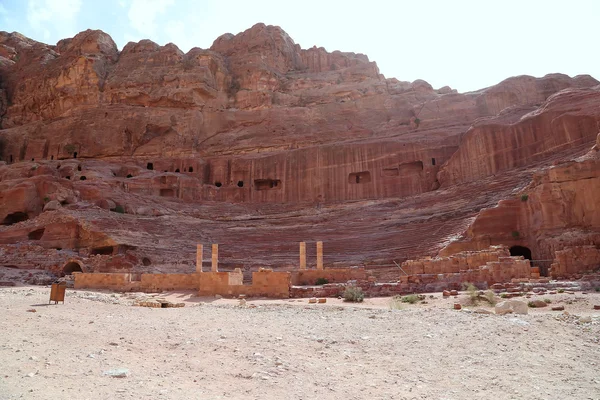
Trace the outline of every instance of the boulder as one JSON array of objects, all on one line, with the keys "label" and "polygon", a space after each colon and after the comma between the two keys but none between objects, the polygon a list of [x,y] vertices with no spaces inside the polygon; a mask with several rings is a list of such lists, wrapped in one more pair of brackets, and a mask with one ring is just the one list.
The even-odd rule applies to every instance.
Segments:
[{"label": "boulder", "polygon": [[528,306],[525,302],[518,300],[507,300],[496,304],[495,309],[496,314],[502,315],[510,313],[521,314],[528,314]]},{"label": "boulder", "polygon": [[52,200],[45,204],[45,205],[43,209],[44,212],[49,211],[57,210],[61,208],[62,207],[59,201],[55,200]]}]

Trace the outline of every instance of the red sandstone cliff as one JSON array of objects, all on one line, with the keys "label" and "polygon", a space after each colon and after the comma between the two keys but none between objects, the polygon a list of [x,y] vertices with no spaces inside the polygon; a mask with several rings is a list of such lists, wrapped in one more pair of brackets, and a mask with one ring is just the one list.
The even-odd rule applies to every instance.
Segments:
[{"label": "red sandstone cliff", "polygon": [[[375,63],[360,54],[301,49],[281,28],[259,24],[240,34],[220,36],[208,50],[195,48],[184,54],[173,43],[162,47],[148,40],[127,44],[120,52],[107,33],[87,30],[52,47],[13,33],[0,32],[0,157],[8,164],[0,166],[0,244],[0,263],[27,263],[59,269],[71,257],[85,258],[90,269],[190,270],[196,243],[223,242],[222,255],[232,266],[259,266],[292,267],[297,260],[296,241],[321,239],[326,241],[326,262],[340,264],[381,263],[434,253],[461,233],[475,215],[525,185],[533,173],[557,159],[579,156],[592,147],[599,129],[600,85],[590,76],[515,77],[480,91],[461,94],[446,87],[436,91],[424,81],[403,82],[381,76]],[[531,237],[542,235],[542,228],[532,228]],[[21,261],[23,246],[33,250]]]}]

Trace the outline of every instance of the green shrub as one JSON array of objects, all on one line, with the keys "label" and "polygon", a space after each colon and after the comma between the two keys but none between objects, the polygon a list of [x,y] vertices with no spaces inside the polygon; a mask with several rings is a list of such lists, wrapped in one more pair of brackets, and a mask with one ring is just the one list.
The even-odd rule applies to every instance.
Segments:
[{"label": "green shrub", "polygon": [[520,196],[522,202],[526,202],[528,200],[528,196],[527,194],[523,194],[522,196],[521,194],[521,198]]},{"label": "green shrub", "polygon": [[517,231],[513,231],[511,234],[514,239],[515,237],[515,239],[520,237],[520,233]]},{"label": "green shrub", "polygon": [[543,301],[548,304],[552,303],[551,299],[547,298],[544,298]]},{"label": "green shrub", "polygon": [[595,290],[596,292],[600,292],[600,287],[596,287]]},{"label": "green shrub", "polygon": [[412,295],[409,295],[401,297],[401,302],[404,303],[414,304],[421,300],[421,299],[418,295],[414,294],[410,294]]},{"label": "green shrub", "polygon": [[47,203],[51,200],[50,199],[48,196],[45,196],[43,199],[44,202]]},{"label": "green shrub", "polygon": [[415,118],[414,122],[415,122],[416,127],[418,128],[421,122],[422,121],[418,118]]},{"label": "green shrub", "polygon": [[536,302],[530,301],[528,303],[528,307],[532,308],[536,308],[537,307],[535,303]]},{"label": "green shrub", "polygon": [[125,213],[125,210],[123,206],[121,205],[117,205],[114,209],[115,212],[123,214]]},{"label": "green shrub", "polygon": [[316,285],[324,285],[329,283],[328,279],[320,277],[321,278],[317,278],[315,282]]},{"label": "green shrub", "polygon": [[563,289],[558,289],[557,292],[559,293],[563,293],[566,291]]},{"label": "green shrub", "polygon": [[492,306],[496,304],[497,302],[495,294],[492,290],[487,290],[483,298]]},{"label": "green shrub", "polygon": [[361,288],[356,286],[347,286],[343,294],[344,300],[350,302],[362,302],[364,299],[364,294]]},{"label": "green shrub", "polygon": [[499,296],[504,299],[509,298],[511,297],[506,293],[503,293]]}]

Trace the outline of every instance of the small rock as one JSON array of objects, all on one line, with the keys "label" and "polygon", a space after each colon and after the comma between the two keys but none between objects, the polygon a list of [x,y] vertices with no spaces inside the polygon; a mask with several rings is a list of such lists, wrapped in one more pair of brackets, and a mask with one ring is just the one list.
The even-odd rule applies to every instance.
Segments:
[{"label": "small rock", "polygon": [[562,311],[564,310],[564,306],[560,305],[562,306],[554,306],[550,309],[553,311]]},{"label": "small rock", "polygon": [[326,303],[327,299],[325,298],[319,298],[318,301],[318,303]]},{"label": "small rock", "polygon": [[474,313],[481,314],[494,314],[490,311],[485,309],[480,308],[475,310],[474,309]]},{"label": "small rock", "polygon": [[540,308],[545,307],[549,304],[542,300],[534,300],[529,303],[531,307],[536,308]]},{"label": "small rock", "polygon": [[29,312],[36,313],[37,311],[38,310],[31,308],[33,309],[28,309],[27,312]]},{"label": "small rock", "polygon": [[600,305],[594,305],[593,308],[595,310],[600,310]]},{"label": "small rock", "polygon": [[124,378],[128,376],[129,374],[129,370],[125,368],[117,368],[119,369],[115,369],[104,371],[103,375],[104,375],[116,378]]},{"label": "small rock", "polygon": [[451,290],[450,293],[451,296],[456,296],[458,295],[458,291],[456,290]]},{"label": "small rock", "polygon": [[451,291],[445,290],[442,293],[443,297],[449,297],[451,295],[450,292]]},{"label": "small rock", "polygon": [[454,309],[457,310],[461,310],[462,308],[461,304],[459,303],[454,303]]},{"label": "small rock", "polygon": [[216,294],[215,297],[217,299],[222,299],[222,296],[218,294]]},{"label": "small rock", "polygon": [[584,317],[579,317],[579,323],[590,323],[592,322],[592,318],[590,316],[586,316]]},{"label": "small rock", "polygon": [[25,376],[28,377],[34,377],[35,375],[36,374],[32,372],[30,373],[29,373]]},{"label": "small rock", "polygon": [[313,304],[317,303],[318,299],[317,301],[317,298],[316,298],[312,297],[314,298],[309,298],[308,302],[309,304]]},{"label": "small rock", "polygon": [[34,361],[38,360],[37,359],[37,357],[35,356],[31,356],[30,355],[29,360]]},{"label": "small rock", "polygon": [[245,298],[240,298],[239,301],[239,305],[241,306],[245,306],[247,302]]}]

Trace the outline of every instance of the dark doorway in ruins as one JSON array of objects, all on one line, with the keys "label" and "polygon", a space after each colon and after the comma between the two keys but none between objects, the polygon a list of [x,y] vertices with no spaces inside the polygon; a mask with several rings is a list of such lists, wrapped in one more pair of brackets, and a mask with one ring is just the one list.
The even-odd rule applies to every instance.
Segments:
[{"label": "dark doorway in ruins", "polygon": [[153,163],[149,163],[151,162],[147,163],[147,169],[149,170],[153,170]]},{"label": "dark doorway in ruins", "polygon": [[111,246],[103,246],[105,247],[100,247],[91,249],[90,254],[93,255],[109,255],[113,254],[114,250],[115,249]]},{"label": "dark doorway in ruins", "polygon": [[160,196],[163,197],[175,197],[175,193],[174,189],[160,189]]},{"label": "dark doorway in ruins", "polygon": [[73,154],[73,158],[77,158],[77,154],[79,153],[75,152]]},{"label": "dark doorway in ruins", "polygon": [[531,260],[532,258],[532,254],[530,249],[526,247],[522,246],[514,246],[509,249],[511,257],[512,256],[522,256],[526,259]]},{"label": "dark doorway in ruins", "polygon": [[2,223],[2,225],[10,225],[27,220],[28,220],[28,216],[27,213],[21,212],[16,212],[14,213],[8,214],[4,219]]},{"label": "dark doorway in ruins", "polygon": [[72,275],[73,272],[83,272],[81,267],[78,263],[74,262],[70,262],[66,264],[63,269],[63,274],[66,275]]},{"label": "dark doorway in ruins", "polygon": [[261,190],[276,189],[281,186],[280,185],[281,181],[276,179],[258,179],[254,180],[254,185],[256,190]]},{"label": "dark doorway in ruins", "polygon": [[193,167],[189,167],[188,170],[189,172],[193,172]]},{"label": "dark doorway in ruins", "polygon": [[45,228],[41,228],[31,232],[28,235],[28,239],[31,240],[40,240],[42,237],[45,231]]},{"label": "dark doorway in ruins", "polygon": [[435,158],[432,158],[431,161],[433,166],[437,165],[436,164],[436,162]]},{"label": "dark doorway in ruins", "polygon": [[363,172],[350,173],[348,179],[348,183],[354,183],[358,184],[367,183],[371,182],[371,175],[369,171],[361,171]]},{"label": "dark doorway in ruins", "polygon": [[238,187],[242,188],[244,186],[244,182],[242,181],[238,181],[237,184]]}]

